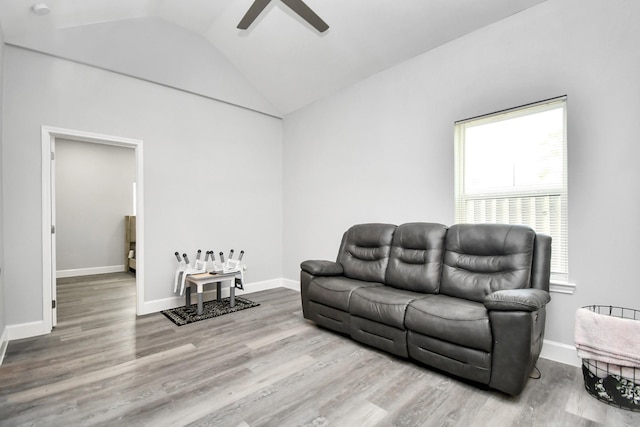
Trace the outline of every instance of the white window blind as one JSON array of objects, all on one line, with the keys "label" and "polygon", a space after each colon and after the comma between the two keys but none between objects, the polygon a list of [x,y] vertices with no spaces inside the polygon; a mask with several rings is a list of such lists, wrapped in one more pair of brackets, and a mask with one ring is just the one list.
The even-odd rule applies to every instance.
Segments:
[{"label": "white window blind", "polygon": [[499,223],[528,225],[538,232],[552,235],[552,281],[557,282],[568,282],[567,173],[566,104],[566,96],[455,123],[456,223]]}]

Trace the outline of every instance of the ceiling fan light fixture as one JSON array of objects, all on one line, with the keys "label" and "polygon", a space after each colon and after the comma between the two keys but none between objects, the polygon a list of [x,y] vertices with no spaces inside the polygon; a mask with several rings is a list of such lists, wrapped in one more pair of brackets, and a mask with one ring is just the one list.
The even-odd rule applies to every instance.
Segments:
[{"label": "ceiling fan light fixture", "polygon": [[50,13],[50,9],[46,3],[35,3],[31,8],[32,11],[35,15],[40,16],[48,15]]}]

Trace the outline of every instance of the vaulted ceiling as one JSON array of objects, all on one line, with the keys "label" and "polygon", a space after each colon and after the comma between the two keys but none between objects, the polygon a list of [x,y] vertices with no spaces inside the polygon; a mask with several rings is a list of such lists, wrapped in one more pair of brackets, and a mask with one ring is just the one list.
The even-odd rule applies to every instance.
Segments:
[{"label": "vaulted ceiling", "polygon": [[[83,28],[102,28],[102,47],[108,46],[110,25],[121,22],[136,22],[144,24],[145,20],[161,20],[166,26],[178,27],[200,38],[217,54],[221,54],[273,108],[268,112],[277,115],[285,115],[371,75],[545,1],[539,0],[305,0],[306,4],[329,24],[329,30],[320,34],[279,0],[273,0],[246,32],[236,29],[237,25],[254,0],[44,0],[51,10],[47,16],[37,16],[30,10],[36,0],[1,0],[0,5],[0,23],[7,43],[26,46],[35,50],[47,50],[47,42],[59,34]],[[145,31],[146,25],[139,25],[140,33]],[[114,55],[118,52],[109,52],[104,55]]]}]

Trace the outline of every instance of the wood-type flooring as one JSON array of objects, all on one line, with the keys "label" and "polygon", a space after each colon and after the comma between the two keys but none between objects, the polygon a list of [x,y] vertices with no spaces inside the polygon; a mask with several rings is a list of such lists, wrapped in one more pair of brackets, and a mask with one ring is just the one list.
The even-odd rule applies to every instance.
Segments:
[{"label": "wood-type flooring", "polygon": [[314,426],[625,426],[640,426],[640,414],[602,404],[585,392],[580,369],[542,359],[538,362],[542,379],[530,380],[522,394],[515,398],[479,387],[361,345],[341,335],[317,327],[302,317],[299,293],[282,288],[244,295],[261,306],[178,328],[160,313],[135,317],[135,280],[127,273],[58,280],[58,325],[50,335],[10,342],[0,373],[0,426],[70,426]]}]

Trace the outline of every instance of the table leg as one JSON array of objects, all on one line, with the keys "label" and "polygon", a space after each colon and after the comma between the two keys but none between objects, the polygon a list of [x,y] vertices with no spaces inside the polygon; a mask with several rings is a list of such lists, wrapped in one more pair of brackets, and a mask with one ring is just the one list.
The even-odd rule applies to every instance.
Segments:
[{"label": "table leg", "polygon": [[197,297],[197,313],[198,315],[202,315],[203,313],[203,292],[198,292]]},{"label": "table leg", "polygon": [[233,282],[232,281],[230,288],[230,306],[231,308],[235,307],[235,286]]},{"label": "table leg", "polygon": [[187,286],[185,292],[185,303],[186,307],[189,307],[191,304],[191,286]]},{"label": "table leg", "polygon": [[216,285],[216,299],[217,301],[221,301],[222,298],[221,297],[222,284],[221,282],[217,282]]}]

